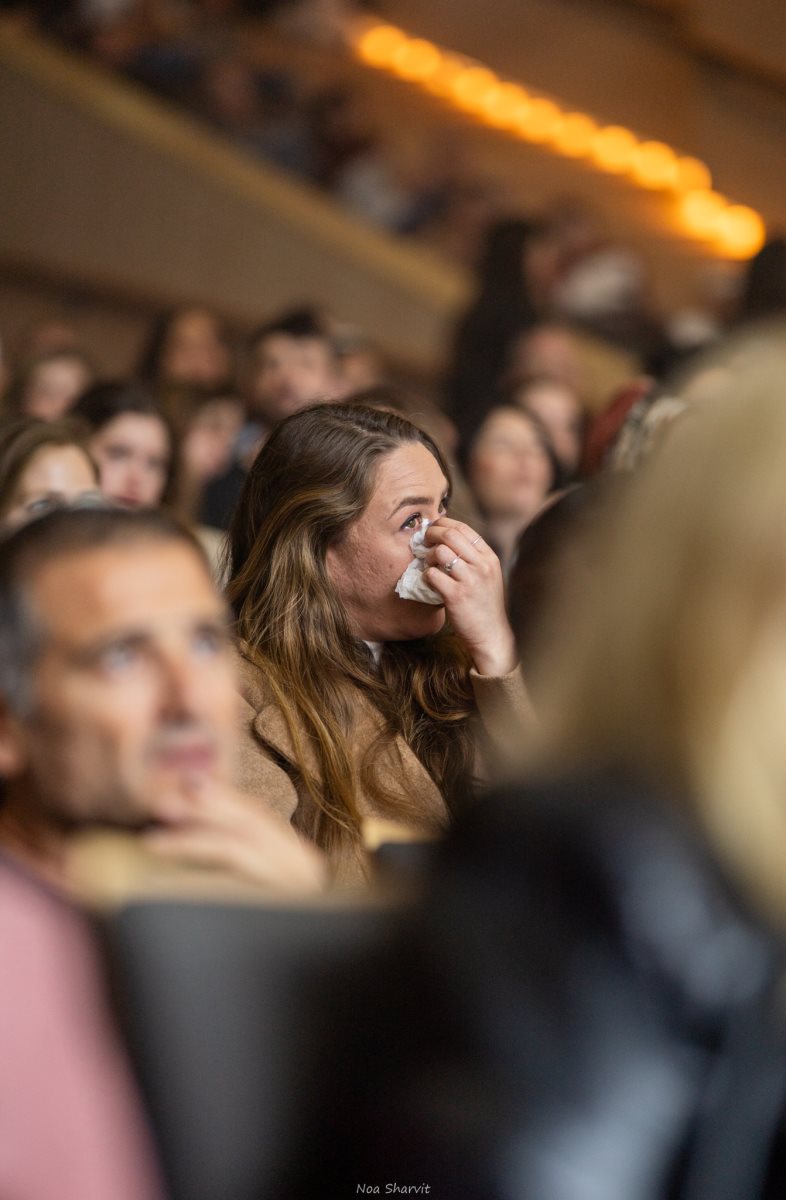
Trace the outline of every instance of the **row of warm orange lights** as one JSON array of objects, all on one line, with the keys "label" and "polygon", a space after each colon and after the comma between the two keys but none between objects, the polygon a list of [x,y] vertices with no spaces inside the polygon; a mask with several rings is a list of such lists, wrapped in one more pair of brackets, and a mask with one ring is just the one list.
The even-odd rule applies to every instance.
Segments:
[{"label": "row of warm orange lights", "polygon": [[502,80],[487,67],[461,56],[443,50],[423,38],[413,38],[390,24],[375,24],[361,31],[353,44],[357,54],[367,65],[389,71],[443,99],[489,126],[575,159],[583,159],[607,173],[625,176],[641,187],[674,193],[677,197],[679,221],[689,235],[712,244],[720,252],[740,259],[754,254],[765,241],[765,226],[759,214],[747,206],[732,204],[712,189],[710,170],[697,158],[679,155],[663,141],[641,140],[631,131],[619,125],[600,126],[589,114],[563,111],[552,99],[532,95],[515,82]]}]

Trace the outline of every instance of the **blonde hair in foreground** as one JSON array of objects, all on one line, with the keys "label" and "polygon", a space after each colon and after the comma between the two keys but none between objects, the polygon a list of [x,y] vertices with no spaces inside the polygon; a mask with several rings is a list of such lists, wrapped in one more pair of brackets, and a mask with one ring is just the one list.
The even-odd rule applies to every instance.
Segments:
[{"label": "blonde hair in foreground", "polygon": [[757,903],[786,923],[786,343],[781,341],[741,371],[725,370],[723,388],[675,425],[660,450],[645,467],[600,535],[605,540],[596,550],[603,563],[593,579],[579,618],[560,622],[560,641],[551,662],[544,711],[545,761],[579,769],[609,763],[627,767],[684,797],[717,851]]}]

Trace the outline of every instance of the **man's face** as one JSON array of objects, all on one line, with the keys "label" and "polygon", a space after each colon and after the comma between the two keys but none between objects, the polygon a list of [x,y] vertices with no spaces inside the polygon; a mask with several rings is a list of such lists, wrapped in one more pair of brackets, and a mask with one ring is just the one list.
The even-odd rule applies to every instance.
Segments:
[{"label": "man's face", "polygon": [[337,367],[331,348],[323,338],[313,337],[296,338],[285,334],[271,334],[260,341],[254,349],[249,380],[249,398],[253,412],[268,424],[273,424],[314,402],[334,399],[339,391]]},{"label": "man's face", "polygon": [[215,592],[205,567],[189,545],[175,541],[142,540],[57,557],[36,572],[27,589],[32,612],[43,628],[43,644],[33,674],[33,710],[20,729],[21,749],[18,782],[47,813],[69,822],[105,822],[129,826],[146,820],[150,799],[185,790],[200,780],[230,780],[237,704],[233,658],[224,607]]}]

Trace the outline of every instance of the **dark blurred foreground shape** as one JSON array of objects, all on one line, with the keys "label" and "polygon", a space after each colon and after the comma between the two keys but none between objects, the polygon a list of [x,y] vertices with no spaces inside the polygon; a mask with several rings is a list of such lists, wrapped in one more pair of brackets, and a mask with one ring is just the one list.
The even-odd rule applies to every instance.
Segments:
[{"label": "dark blurred foreground shape", "polygon": [[358,907],[261,904],[251,900],[179,897],[134,900],[103,916],[100,927],[121,1020],[158,1139],[170,1200],[260,1200],[281,1195],[283,1163],[311,1152],[303,1136],[303,1115],[312,1094],[323,1086],[314,1068],[326,1037],[324,1025],[332,1015],[324,1004],[329,982],[384,936],[391,916],[371,902]]},{"label": "dark blurred foreground shape", "polygon": [[428,1184],[434,1200],[775,1200],[783,1196],[780,1129],[786,1074],[786,1037],[776,989],[783,945],[750,915],[692,827],[631,776],[608,774],[502,792],[460,826],[446,849],[431,895],[413,919],[402,927],[397,944],[344,974],[333,1010],[343,1035],[325,1042],[311,1120],[286,1196],[305,1200],[356,1195],[357,1185]]}]

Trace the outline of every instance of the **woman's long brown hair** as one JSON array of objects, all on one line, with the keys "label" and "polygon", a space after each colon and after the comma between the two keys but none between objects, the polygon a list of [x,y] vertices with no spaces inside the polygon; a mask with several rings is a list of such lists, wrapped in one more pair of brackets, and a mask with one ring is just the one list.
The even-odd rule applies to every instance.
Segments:
[{"label": "woman's long brown hair", "polygon": [[[474,705],[468,680],[469,659],[458,640],[448,632],[418,641],[387,643],[377,670],[364,643],[351,633],[345,611],[326,572],[326,553],[361,515],[372,494],[380,460],[403,444],[420,443],[432,453],[448,480],[448,470],[432,438],[393,412],[350,404],[325,404],[295,414],[278,425],[251,468],[230,532],[228,595],[236,616],[238,635],[244,652],[265,675],[289,729],[303,783],[315,805],[315,826],[303,830],[330,854],[346,843],[358,845],[360,829],[357,795],[367,794],[379,811],[392,819],[427,828],[428,819],[396,779],[383,779],[377,765],[381,747],[401,734],[439,786],[450,808],[463,795],[472,773],[473,747],[468,721]],[[358,718],[358,693],[367,697],[380,715],[380,733],[359,760],[353,749],[353,730]],[[304,744],[317,756],[318,773],[308,767]]]}]

